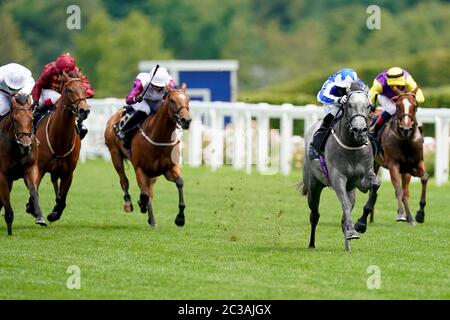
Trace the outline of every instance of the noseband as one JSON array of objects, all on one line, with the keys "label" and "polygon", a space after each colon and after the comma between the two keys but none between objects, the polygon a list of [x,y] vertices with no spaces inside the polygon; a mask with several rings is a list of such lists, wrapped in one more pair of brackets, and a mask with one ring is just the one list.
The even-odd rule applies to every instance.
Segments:
[{"label": "noseband", "polygon": [[13,114],[18,111],[30,111],[31,113],[31,109],[29,108],[24,107],[12,108],[12,106],[10,111],[11,115],[11,121],[13,129],[14,137],[16,142],[21,145],[20,139],[24,136],[28,136],[28,137],[32,138],[33,134],[33,131],[29,132],[17,132],[14,120]]},{"label": "noseband", "polygon": [[[68,104],[64,104],[63,107],[68,110],[72,112],[74,115],[78,115],[80,101],[86,100],[86,97],[81,97],[83,98],[79,98],[73,101]],[[73,78],[75,79],[71,79],[65,83],[62,89],[63,92],[66,89],[67,85],[73,82],[77,81],[81,81],[81,79],[77,78]],[[88,108],[89,110],[89,105]]]}]

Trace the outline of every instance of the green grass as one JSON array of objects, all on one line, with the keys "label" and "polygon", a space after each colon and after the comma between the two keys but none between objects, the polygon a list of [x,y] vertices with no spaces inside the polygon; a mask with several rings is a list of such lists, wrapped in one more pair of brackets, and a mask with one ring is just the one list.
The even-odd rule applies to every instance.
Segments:
[{"label": "green grass", "polygon": [[[136,211],[138,192],[131,167],[127,171],[131,181],[135,212],[128,214],[122,212],[122,194],[111,164],[101,161],[90,161],[78,166],[65,213],[61,220],[45,228],[34,225],[33,219],[23,211],[27,194],[22,182],[16,184],[12,194],[15,214],[12,237],[7,237],[5,222],[0,222],[0,299],[446,299],[450,299],[449,264],[450,217],[449,213],[450,185],[438,188],[430,182],[425,224],[414,227],[395,221],[396,202],[390,182],[384,182],[380,191],[375,221],[360,240],[352,241],[352,253],[346,254],[340,224],[341,214],[340,205],[333,191],[328,189],[323,192],[315,250],[307,249],[309,234],[309,213],[305,197],[301,197],[293,186],[300,175],[297,171],[289,177],[250,175],[226,167],[213,173],[208,168],[192,169],[184,166],[187,225],[181,229],[173,223],[177,210],[177,193],[175,185],[162,179],[156,184],[154,205],[157,228],[152,230],[147,224],[147,217]],[[66,289],[67,268],[73,264],[81,268],[81,290]],[[381,268],[381,290],[368,290],[366,284],[370,264]],[[52,188],[47,176],[41,188],[41,206],[46,214],[53,206]],[[353,221],[359,217],[367,195],[358,193]],[[417,210],[420,184],[414,183],[411,189],[412,209]]]}]

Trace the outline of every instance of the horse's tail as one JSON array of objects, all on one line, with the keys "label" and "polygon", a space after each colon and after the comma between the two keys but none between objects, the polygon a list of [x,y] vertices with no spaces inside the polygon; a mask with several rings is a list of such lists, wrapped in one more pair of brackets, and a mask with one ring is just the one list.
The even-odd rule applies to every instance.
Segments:
[{"label": "horse's tail", "polygon": [[304,181],[302,181],[298,182],[295,186],[297,191],[303,195],[304,195],[304,196],[308,194],[308,190]]}]

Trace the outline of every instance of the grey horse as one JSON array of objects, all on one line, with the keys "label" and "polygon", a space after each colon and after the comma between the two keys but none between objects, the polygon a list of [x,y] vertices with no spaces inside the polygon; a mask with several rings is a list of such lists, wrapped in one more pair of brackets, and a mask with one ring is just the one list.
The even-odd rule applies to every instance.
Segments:
[{"label": "grey horse", "polygon": [[[326,142],[324,152],[321,161],[325,162],[328,173],[327,178],[321,169],[320,161],[315,159],[311,161],[306,155],[303,166],[303,182],[299,183],[299,190],[308,197],[308,204],[311,211],[310,215],[311,233],[309,247],[315,249],[315,230],[319,220],[319,205],[321,193],[324,187],[328,186],[334,189],[342,207],[343,214],[341,222],[345,241],[345,250],[350,252],[350,240],[359,238],[359,234],[366,231],[368,215],[372,212],[380,182],[374,171],[374,158],[371,144],[368,138],[368,117],[370,110],[370,100],[366,90],[353,84],[349,90],[347,104],[341,108],[338,122],[331,128],[331,134]],[[365,193],[370,190],[369,198],[364,207],[363,214],[354,226],[351,220],[351,213],[355,204],[355,188]],[[320,125],[320,120],[310,128],[305,135],[305,154],[308,154],[313,135]]]}]

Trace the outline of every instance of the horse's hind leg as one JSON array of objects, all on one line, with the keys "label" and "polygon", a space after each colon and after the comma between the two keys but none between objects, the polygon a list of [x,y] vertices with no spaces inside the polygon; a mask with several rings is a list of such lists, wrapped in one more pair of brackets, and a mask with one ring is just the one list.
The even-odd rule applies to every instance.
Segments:
[{"label": "horse's hind leg", "polygon": [[402,190],[403,192],[402,197],[402,201],[405,209],[406,217],[406,221],[412,225],[416,225],[411,215],[411,213],[409,205],[409,186],[411,179],[411,175],[409,174],[401,174],[402,180]]},{"label": "horse's hind leg", "polygon": [[423,159],[419,164],[419,166],[421,173],[421,182],[422,188],[420,202],[420,207],[419,211],[417,211],[415,218],[418,223],[423,223],[424,221],[425,215],[425,211],[424,211],[426,204],[426,193],[428,178],[428,174],[425,170],[425,167]]},{"label": "horse's hind leg", "polygon": [[180,168],[176,165],[175,165],[166,173],[165,174],[166,179],[175,183],[177,187],[179,195],[179,211],[177,215],[175,220],[175,224],[180,227],[184,226],[185,222],[184,209],[185,211],[185,205],[183,189],[184,183],[182,178],[180,174]]},{"label": "horse's hind leg", "polygon": [[124,193],[124,211],[127,212],[132,212],[134,208],[132,203],[130,194],[129,193],[129,182],[127,177],[125,173],[124,164],[124,158],[120,152],[120,150],[116,150],[118,151],[112,151],[111,153],[111,157],[113,165],[120,178],[120,184],[122,189]]},{"label": "horse's hind leg", "polygon": [[4,205],[5,209],[5,213],[4,218],[7,225],[7,229],[8,235],[12,235],[12,226],[14,218],[14,214],[11,206],[10,199],[10,194],[12,187],[12,181],[8,181],[6,177],[2,174],[0,176],[0,195],[1,203]]},{"label": "horse's hind leg", "polygon": [[393,165],[389,166],[389,170],[391,178],[392,185],[394,186],[398,209],[397,210],[397,221],[406,221],[406,219],[403,215],[403,200],[402,202],[403,194],[403,190],[400,185],[400,178],[399,167],[398,163]]},{"label": "horse's hind leg", "polygon": [[[374,215],[375,205],[377,198],[377,193],[375,193],[373,201],[373,204],[372,209],[370,213],[370,217],[369,222],[372,223],[374,222]],[[376,161],[374,164],[374,172],[376,177],[378,174],[379,168],[380,170],[380,166]],[[379,179],[377,178],[378,183],[380,183]],[[380,184],[377,189],[378,191]],[[369,198],[370,200],[370,195]]]},{"label": "horse's hind leg", "polygon": [[60,177],[59,193],[59,197],[56,198],[56,203],[52,211],[47,217],[47,219],[51,222],[53,222],[59,220],[66,206],[66,201],[68,192],[70,188],[73,178],[73,173],[71,172],[65,175]]},{"label": "horse's hind leg", "polygon": [[377,178],[375,174],[371,177],[370,187],[370,191],[368,200],[365,205],[363,209],[363,214],[358,220],[355,225],[355,230],[361,233],[362,233],[366,232],[367,226],[367,218],[369,215],[369,213],[372,217],[373,213],[375,204],[377,197],[377,192],[381,184],[380,180]]},{"label": "horse's hind leg", "polygon": [[315,248],[315,235],[316,227],[320,218],[319,209],[320,196],[323,189],[323,187],[317,179],[310,177],[311,184],[308,188],[308,205],[311,211],[310,214],[311,233],[310,236],[309,248]]},{"label": "horse's hind leg", "polygon": [[141,192],[140,197],[138,203],[142,213],[148,212],[148,222],[152,228],[156,226],[151,200],[151,195],[152,189],[151,190],[152,181],[154,184],[154,178],[153,180],[147,177],[141,168],[137,167],[135,170],[136,172],[136,176],[137,182]]}]

